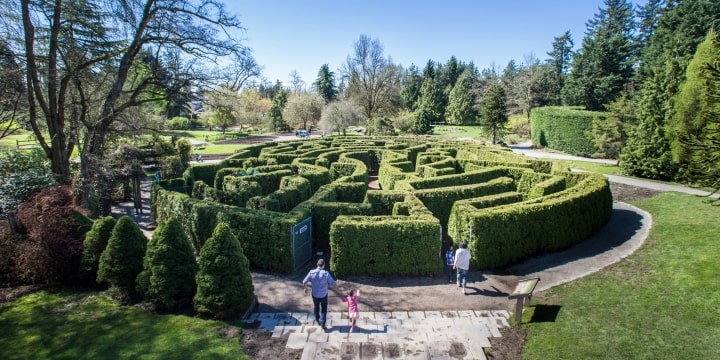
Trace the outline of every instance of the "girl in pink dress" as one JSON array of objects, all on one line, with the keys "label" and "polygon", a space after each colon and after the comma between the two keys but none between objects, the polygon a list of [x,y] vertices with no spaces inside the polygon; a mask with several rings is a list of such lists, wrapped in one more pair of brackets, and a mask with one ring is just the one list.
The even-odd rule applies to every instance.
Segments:
[{"label": "girl in pink dress", "polygon": [[351,323],[351,327],[349,332],[353,332],[355,324],[359,314],[358,309],[358,300],[360,296],[360,290],[353,291],[355,290],[350,290],[347,295],[341,298],[342,301],[348,303],[348,316]]}]

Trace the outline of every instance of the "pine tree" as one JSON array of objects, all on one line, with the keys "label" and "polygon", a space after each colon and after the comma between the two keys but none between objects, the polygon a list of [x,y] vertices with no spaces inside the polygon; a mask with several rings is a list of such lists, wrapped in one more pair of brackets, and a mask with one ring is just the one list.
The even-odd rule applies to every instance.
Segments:
[{"label": "pine tree", "polygon": [[137,290],[145,295],[145,300],[153,304],[157,310],[165,310],[174,311],[192,302],[196,289],[195,277],[197,273],[197,265],[192,247],[179,221],[173,217],[158,226],[148,244],[143,263],[143,270],[137,277]]},{"label": "pine tree", "polygon": [[547,105],[556,106],[562,104],[561,95],[561,89],[563,88],[571,63],[574,43],[570,31],[566,31],[561,37],[555,37],[552,44],[553,50],[546,54],[551,57],[545,61],[549,67],[546,78],[545,83],[546,94],[545,101]]},{"label": "pine tree", "polygon": [[432,131],[431,122],[431,116],[427,110],[420,108],[414,114],[414,121],[412,126],[412,130],[413,134],[428,134]]},{"label": "pine tree", "polygon": [[95,220],[91,228],[86,235],[83,244],[83,248],[81,260],[81,280],[86,280],[94,282],[97,278],[98,269],[101,255],[108,243],[109,239],[116,224],[116,220],[112,216],[108,216]]},{"label": "pine tree", "polygon": [[126,295],[133,293],[137,276],[143,270],[143,259],[146,249],[147,243],[147,239],[133,219],[128,216],[123,216],[117,222],[113,229],[105,249],[102,253],[100,259],[97,281],[107,283],[111,286],[116,287]]},{"label": "pine tree", "polygon": [[206,315],[222,318],[230,316],[249,309],[253,301],[254,291],[249,269],[249,263],[243,252],[241,245],[226,223],[220,222],[215,228],[212,235],[206,242],[201,250],[199,262],[199,270],[196,278],[197,290],[193,303],[197,312]]},{"label": "pine tree", "polygon": [[470,72],[465,72],[458,80],[450,93],[448,104],[446,111],[447,115],[446,119],[448,124],[457,125],[471,125],[476,123],[477,119],[477,112],[474,106],[476,101],[475,94],[472,90],[474,86],[475,79]]},{"label": "pine tree", "polygon": [[629,132],[629,137],[620,154],[619,161],[620,166],[626,174],[646,178],[662,180],[671,180],[675,174],[677,169],[672,160],[669,141],[665,135],[664,114],[663,108],[664,104],[662,95],[664,90],[660,87],[660,82],[657,78],[647,81],[641,92],[637,112],[638,126]]},{"label": "pine tree", "polygon": [[659,13],[655,24],[651,21],[645,21],[645,27],[656,27],[649,37],[648,44],[642,48],[642,60],[638,71],[637,84],[641,89],[637,110],[638,128],[630,134],[630,138],[621,152],[620,165],[628,174],[660,180],[673,180],[678,168],[672,159],[670,143],[666,133],[666,126],[673,117],[673,102],[680,84],[684,81],[687,66],[692,58],[699,43],[704,40],[711,25],[715,23],[720,16],[720,1],[686,0],[681,2],[666,2],[664,7],[659,10],[654,9],[643,11],[650,14]]},{"label": "pine tree", "polygon": [[505,125],[508,121],[505,89],[499,84],[492,84],[482,100],[480,109],[482,126],[489,132],[492,134],[492,143],[496,145]]},{"label": "pine tree", "polygon": [[275,132],[278,131],[283,131],[289,128],[289,127],[283,118],[283,110],[287,101],[289,93],[284,89],[280,89],[273,98],[271,107],[268,112],[269,124],[270,129]]},{"label": "pine tree", "polygon": [[492,84],[483,98],[480,110],[480,114],[482,118],[482,125],[488,132],[492,134],[492,143],[497,144],[498,138],[502,135],[502,130],[508,122],[507,107],[506,103],[507,99],[505,95],[505,89],[499,84]]},{"label": "pine tree", "polygon": [[423,84],[421,90],[421,96],[419,100],[418,109],[422,109],[431,124],[444,121],[445,113],[445,109],[447,105],[447,100],[446,95],[439,85],[438,81],[432,77],[428,77],[423,80]]},{"label": "pine tree", "polygon": [[583,41],[582,48],[573,58],[572,70],[562,90],[563,103],[570,105],[583,105],[589,110],[602,111],[604,106],[615,100],[631,81],[636,58],[635,40],[633,34],[635,26],[631,1],[626,0],[605,0],[605,7],[588,22],[586,36]]},{"label": "pine tree", "polygon": [[329,70],[328,64],[323,64],[318,73],[318,77],[313,85],[318,94],[324,98],[326,104],[331,102],[337,99],[338,95],[338,91],[335,85],[334,73]]},{"label": "pine tree", "polygon": [[[688,161],[687,176],[689,181],[699,184],[712,187],[715,193],[720,192],[720,72],[720,61],[717,61],[712,64],[707,64],[709,75],[707,82],[707,98],[708,102],[714,104],[713,110],[705,112],[705,119],[706,126],[698,137],[680,137],[683,144],[686,149]],[[717,204],[720,200],[716,199],[709,202]]]},{"label": "pine tree", "polygon": [[414,64],[410,66],[405,75],[402,83],[401,98],[406,109],[410,111],[415,111],[421,94],[422,78],[417,67]]},{"label": "pine tree", "polygon": [[[712,29],[708,34],[706,40],[698,46],[695,55],[687,67],[686,80],[680,86],[675,102],[674,115],[669,125],[673,158],[680,166],[679,179],[685,181],[691,181],[698,178],[705,172],[702,166],[697,166],[698,161],[713,156],[701,147],[691,146],[693,144],[703,144],[709,136],[713,136],[714,129],[710,126],[720,111],[720,103],[718,103],[717,82],[712,64],[720,64],[720,43],[716,32]],[[708,142],[708,146],[712,147],[712,142]]]}]

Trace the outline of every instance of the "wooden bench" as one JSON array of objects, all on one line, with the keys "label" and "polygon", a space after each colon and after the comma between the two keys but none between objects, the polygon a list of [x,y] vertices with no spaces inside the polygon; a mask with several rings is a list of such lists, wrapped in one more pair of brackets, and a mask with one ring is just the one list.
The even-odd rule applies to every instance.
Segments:
[{"label": "wooden bench", "polygon": [[28,140],[22,140],[16,139],[16,146],[18,150],[32,149],[36,148],[40,148],[40,145],[36,139]]}]

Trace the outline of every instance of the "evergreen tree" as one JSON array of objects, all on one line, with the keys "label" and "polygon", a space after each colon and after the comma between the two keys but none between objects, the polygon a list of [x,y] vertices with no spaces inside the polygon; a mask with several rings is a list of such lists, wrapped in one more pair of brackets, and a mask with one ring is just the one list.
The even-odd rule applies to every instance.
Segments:
[{"label": "evergreen tree", "polygon": [[451,56],[451,57],[446,64],[443,69],[443,73],[441,85],[443,88],[447,88],[452,89],[456,84],[462,74],[463,74],[464,70],[463,64],[459,63],[455,57],[456,56]]},{"label": "evergreen tree", "polygon": [[620,153],[619,164],[626,174],[646,178],[662,180],[671,180],[676,172],[676,167],[672,160],[668,138],[665,136],[663,90],[660,85],[660,81],[656,78],[648,81],[642,89],[638,105],[637,117],[638,123],[637,127],[629,131],[629,138]]},{"label": "evergreen tree", "polygon": [[448,105],[446,111],[447,115],[446,118],[448,124],[457,125],[471,125],[476,123],[477,119],[477,112],[475,108],[476,97],[473,91],[475,79],[471,73],[468,71],[462,74],[451,91],[449,97]]},{"label": "evergreen tree", "polygon": [[679,174],[681,180],[688,181],[703,172],[692,163],[706,156],[713,156],[703,151],[687,145],[704,143],[706,137],[714,130],[708,128],[708,121],[713,119],[720,111],[720,105],[717,101],[717,86],[712,67],[707,64],[720,64],[720,45],[716,31],[712,30],[708,34],[706,40],[698,46],[695,55],[687,67],[686,80],[680,86],[675,100],[674,115],[669,125],[673,158],[678,164],[681,170]]},{"label": "evergreen tree", "polygon": [[566,31],[562,36],[554,38],[552,45],[553,50],[547,53],[550,57],[545,61],[549,67],[547,74],[545,84],[546,94],[545,99],[547,105],[556,106],[561,104],[561,91],[564,85],[571,63],[574,43],[570,31]]},{"label": "evergreen tree", "polygon": [[423,108],[419,108],[414,115],[414,121],[412,127],[412,132],[415,134],[428,134],[432,131],[431,122],[431,116],[428,110]]},{"label": "evergreen tree", "polygon": [[[720,192],[720,60],[706,65],[708,71],[706,99],[708,104],[714,104],[709,111],[705,111],[703,121],[706,125],[699,136],[682,136],[680,140],[684,147],[688,165],[686,172],[688,181],[714,188],[715,193]],[[720,200],[716,199],[710,202],[717,204]]]},{"label": "evergreen tree", "polygon": [[101,255],[108,243],[109,239],[116,224],[116,220],[112,216],[108,216],[95,220],[91,228],[86,234],[83,244],[83,248],[81,260],[81,280],[88,280],[94,283],[97,278],[98,268]]},{"label": "evergreen tree", "polygon": [[480,112],[482,120],[481,121],[482,125],[488,132],[492,134],[492,143],[496,145],[505,125],[508,121],[506,98],[506,94],[504,88],[499,84],[492,84],[482,100]]},{"label": "evergreen tree", "polygon": [[268,112],[269,124],[270,129],[274,132],[287,130],[289,127],[283,118],[283,110],[287,101],[288,97],[288,92],[284,89],[280,89],[276,94],[272,101],[272,105]]},{"label": "evergreen tree", "polygon": [[606,107],[607,113],[607,117],[597,117],[593,119],[592,126],[592,136],[595,147],[599,151],[592,157],[611,159],[617,159],[628,138],[628,134],[637,124],[637,120],[635,116],[635,104],[628,94],[622,94],[619,98],[611,103]]},{"label": "evergreen tree", "polygon": [[174,311],[190,303],[195,295],[196,287],[195,278],[197,271],[197,265],[192,247],[179,221],[173,217],[158,226],[148,244],[143,263],[143,270],[137,278],[137,290],[145,295],[145,300],[153,304],[157,310],[165,310]]},{"label": "evergreen tree", "polygon": [[415,111],[421,94],[422,78],[417,67],[414,64],[410,66],[405,75],[402,83],[401,98],[406,109],[410,111]]},{"label": "evergreen tree", "polygon": [[639,125],[635,131],[631,132],[631,136],[622,151],[620,166],[631,175],[663,180],[673,180],[678,167],[672,161],[671,149],[666,132],[666,125],[673,117],[673,102],[680,83],[684,81],[687,66],[693,56],[698,45],[704,40],[711,25],[720,19],[720,2],[701,0],[686,0],[681,2],[665,2],[664,7],[658,11],[656,26],[646,46],[642,48],[642,59],[638,73],[637,82],[641,89],[637,115]]},{"label": "evergreen tree", "polygon": [[143,259],[146,249],[147,243],[147,239],[133,219],[126,215],[121,217],[117,222],[113,229],[105,249],[102,253],[100,259],[97,281],[107,283],[111,286],[116,287],[126,295],[130,294],[134,291],[136,278],[143,268]]},{"label": "evergreen tree", "polygon": [[222,318],[230,316],[249,309],[253,301],[254,291],[249,268],[249,263],[243,252],[241,245],[226,223],[220,222],[215,228],[212,235],[206,242],[201,250],[199,262],[199,270],[196,278],[197,290],[193,303],[197,312],[203,314]]},{"label": "evergreen tree", "polygon": [[424,110],[426,116],[431,124],[444,121],[445,113],[445,109],[447,105],[447,100],[446,95],[440,87],[438,81],[434,78],[428,77],[423,80],[423,84],[421,90],[421,96],[419,100],[418,109]]},{"label": "evergreen tree", "polygon": [[324,98],[326,104],[331,102],[337,99],[338,95],[338,91],[335,85],[334,73],[329,70],[328,64],[323,64],[318,73],[318,77],[313,85],[318,94]]},{"label": "evergreen tree", "polygon": [[572,70],[561,92],[564,103],[570,105],[583,105],[589,110],[601,111],[604,105],[614,101],[631,81],[636,58],[635,40],[633,34],[635,27],[631,2],[627,0],[604,0],[605,6],[587,25],[587,32],[580,51],[574,55]]},{"label": "evergreen tree", "polygon": [[433,60],[428,60],[427,64],[423,70],[423,83],[428,79],[435,79],[436,77],[436,69],[435,64]]}]

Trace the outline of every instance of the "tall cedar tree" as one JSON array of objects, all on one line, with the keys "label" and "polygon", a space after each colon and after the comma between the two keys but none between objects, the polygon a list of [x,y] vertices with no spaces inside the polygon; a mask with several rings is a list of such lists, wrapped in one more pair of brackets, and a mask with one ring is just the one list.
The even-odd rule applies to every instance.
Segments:
[{"label": "tall cedar tree", "polygon": [[[675,102],[674,116],[669,126],[671,130],[673,158],[680,166],[678,177],[684,181],[691,181],[703,177],[704,172],[713,171],[703,166],[698,166],[702,159],[714,157],[712,153],[693,146],[689,148],[688,144],[701,144],[716,135],[717,125],[713,121],[720,112],[720,105],[718,101],[717,86],[714,69],[707,65],[720,64],[720,45],[716,31],[712,30],[708,34],[706,40],[698,46],[697,50],[687,69],[686,81],[681,84]],[[712,142],[708,141],[708,147],[712,149]],[[718,171],[716,165],[714,171]]]},{"label": "tall cedar tree", "polygon": [[195,309],[198,313],[219,318],[225,318],[249,309],[253,301],[254,289],[249,268],[249,263],[243,252],[241,245],[226,223],[220,222],[215,228],[212,235],[206,242],[201,250],[199,262],[199,270],[196,278],[197,286],[197,291],[193,301]]},{"label": "tall cedar tree", "polygon": [[443,90],[440,86],[437,79],[431,76],[429,76],[424,78],[419,101],[418,109],[422,109],[429,118],[430,124],[445,121],[445,109],[447,105],[447,97]]},{"label": "tall cedar tree", "polygon": [[195,279],[198,267],[195,259],[194,252],[186,235],[179,221],[174,217],[159,225],[148,244],[144,259],[144,267],[137,279],[137,290],[145,296],[145,300],[153,304],[157,310],[175,311],[191,303],[196,291]]},{"label": "tall cedar tree", "polygon": [[429,134],[432,130],[431,124],[432,116],[429,111],[423,108],[419,108],[414,114],[414,118],[413,123],[411,130],[412,130],[413,134]]},{"label": "tall cedar tree", "polygon": [[492,84],[482,100],[480,113],[482,118],[481,122],[483,127],[492,135],[492,143],[497,144],[499,138],[502,134],[502,130],[508,121],[505,89],[499,84]]},{"label": "tall cedar tree", "polygon": [[289,129],[289,127],[283,118],[283,110],[287,101],[289,94],[287,90],[283,89],[279,89],[273,98],[271,107],[268,112],[269,126],[272,132],[283,131]]},{"label": "tall cedar tree", "polygon": [[331,102],[337,99],[338,95],[338,91],[335,85],[334,73],[329,70],[328,64],[323,64],[318,73],[318,77],[313,85],[318,94],[324,98],[326,104]]},{"label": "tall cedar tree", "polygon": [[471,72],[465,71],[460,77],[450,92],[448,104],[446,111],[447,115],[446,119],[448,124],[457,125],[472,125],[476,123],[477,119],[477,111],[474,106],[476,101],[475,93],[471,90],[474,88],[475,79]]},{"label": "tall cedar tree", "polygon": [[[720,109],[718,109],[720,102],[720,61],[717,61],[713,64],[707,64],[710,75],[708,82],[708,101],[715,104],[714,110],[706,113],[706,126],[700,137],[695,138],[689,137],[683,137],[681,140],[687,149],[688,157],[688,167],[687,171],[689,180],[701,184],[712,187],[715,193],[720,192]],[[717,204],[720,200],[716,199],[710,202]]]},{"label": "tall cedar tree", "polygon": [[562,90],[562,95],[565,105],[582,105],[589,110],[602,111],[605,105],[615,100],[631,81],[636,57],[635,41],[633,34],[635,27],[632,2],[627,0],[604,0],[605,8],[600,10],[587,24],[587,31],[580,51],[574,55],[572,70]]},{"label": "tall cedar tree", "polygon": [[663,103],[663,93],[657,73],[654,79],[646,82],[642,89],[637,109],[638,126],[629,131],[629,137],[621,151],[619,159],[619,165],[626,174],[646,178],[662,180],[671,180],[676,172],[676,167],[672,160],[669,141],[665,134]]},{"label": "tall cedar tree", "polygon": [[123,294],[128,295],[134,292],[136,285],[136,279],[138,275],[143,269],[143,258],[145,254],[147,245],[147,239],[133,219],[127,215],[120,218],[113,229],[105,250],[101,253],[97,281],[106,283],[111,286],[119,288]]},{"label": "tall cedar tree", "polygon": [[550,57],[545,61],[549,68],[546,84],[547,91],[545,101],[547,105],[554,106],[561,105],[561,89],[563,88],[571,63],[574,43],[570,31],[566,31],[562,36],[554,38],[552,45],[552,50],[546,54]]},{"label": "tall cedar tree", "polygon": [[84,240],[81,261],[81,271],[80,276],[81,280],[94,283],[97,278],[98,268],[101,255],[107,245],[117,221],[112,216],[107,216],[102,218],[95,220],[90,230],[86,235]]},{"label": "tall cedar tree", "polygon": [[[712,24],[716,24],[720,16],[720,2],[703,0],[686,0],[682,2],[665,2],[663,9],[644,9],[643,14],[659,14],[655,24],[651,21],[644,21],[645,27],[654,28],[647,45],[643,48],[637,82],[641,89],[637,111],[638,127],[634,130],[621,152],[620,165],[627,174],[661,180],[672,180],[676,173],[677,167],[672,158],[669,138],[665,135],[666,125],[672,118],[673,102],[680,83],[685,79],[686,68],[693,56],[697,47],[705,38]],[[647,4],[653,8],[657,4]]]},{"label": "tall cedar tree", "polygon": [[416,65],[412,64],[406,72],[402,82],[401,98],[406,109],[412,112],[417,109],[418,101],[420,97],[422,84],[422,78]]}]

